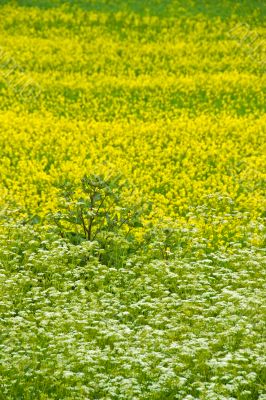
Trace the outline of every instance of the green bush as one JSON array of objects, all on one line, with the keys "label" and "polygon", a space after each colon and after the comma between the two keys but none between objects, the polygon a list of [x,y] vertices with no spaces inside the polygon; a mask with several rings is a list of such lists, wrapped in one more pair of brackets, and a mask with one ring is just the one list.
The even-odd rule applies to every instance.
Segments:
[{"label": "green bush", "polygon": [[60,186],[60,194],[59,211],[48,214],[48,219],[56,233],[63,238],[67,238],[70,242],[77,245],[81,243],[85,240],[91,242],[97,241],[102,251],[100,255],[100,261],[108,264],[113,264],[117,265],[135,249],[137,245],[134,233],[135,228],[142,227],[141,218],[141,209],[132,205],[125,206],[121,196],[125,183],[121,183],[121,177],[118,176],[107,178],[101,175],[90,175],[83,178],[80,184],[76,185],[70,182],[66,182]]}]

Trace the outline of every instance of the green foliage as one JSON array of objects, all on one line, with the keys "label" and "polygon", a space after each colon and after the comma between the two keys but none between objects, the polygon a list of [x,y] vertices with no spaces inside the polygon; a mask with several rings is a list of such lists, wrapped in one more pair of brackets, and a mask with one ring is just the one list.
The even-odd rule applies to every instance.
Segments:
[{"label": "green foliage", "polygon": [[[252,400],[264,400],[265,349],[263,333],[265,328],[263,305],[265,301],[265,257],[262,251],[256,248],[235,248],[232,253],[219,251],[195,258],[192,252],[185,257],[177,252],[168,259],[156,255],[157,244],[150,240],[153,247],[145,258],[143,253],[127,256],[123,266],[118,268],[118,263],[108,266],[98,261],[102,251],[97,241],[82,240],[80,244],[74,244],[66,237],[62,238],[54,231],[37,224],[13,223],[10,218],[2,223],[0,238],[0,330],[1,334],[0,351],[1,400],[64,399],[74,400],[95,399],[117,400],[132,399],[145,400],[180,399],[219,400],[223,399]],[[174,244],[176,232],[161,231],[160,241]],[[121,246],[121,239],[116,236],[117,246]]]},{"label": "green foliage", "polygon": [[74,244],[80,244],[83,240],[92,241],[97,241],[102,250],[100,260],[108,264],[113,263],[118,264],[135,248],[136,244],[134,233],[135,229],[142,227],[141,218],[141,208],[131,205],[124,205],[121,196],[125,183],[121,183],[122,177],[118,176],[106,178],[101,175],[85,175],[80,184],[76,185],[70,182],[66,182],[60,185],[60,201],[59,203],[60,211],[48,214],[48,220],[56,225],[56,232],[63,238],[67,238]]},{"label": "green foliage", "polygon": [[181,254],[185,256],[188,251],[190,251],[192,232],[186,227],[176,226],[178,225],[168,221],[168,224],[164,223],[159,224],[155,225],[151,225],[149,229],[147,229],[144,239],[143,248],[146,254],[149,258],[162,259],[167,260],[177,256],[177,254]]}]

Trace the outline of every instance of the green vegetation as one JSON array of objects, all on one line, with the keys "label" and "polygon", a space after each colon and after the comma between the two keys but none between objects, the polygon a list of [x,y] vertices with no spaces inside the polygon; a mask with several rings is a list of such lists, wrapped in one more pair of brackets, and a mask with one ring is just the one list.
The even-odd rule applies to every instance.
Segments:
[{"label": "green vegetation", "polygon": [[265,58],[265,1],[107,0],[2,0],[0,4],[0,180],[0,400],[266,400],[265,305],[266,301],[265,278]]}]

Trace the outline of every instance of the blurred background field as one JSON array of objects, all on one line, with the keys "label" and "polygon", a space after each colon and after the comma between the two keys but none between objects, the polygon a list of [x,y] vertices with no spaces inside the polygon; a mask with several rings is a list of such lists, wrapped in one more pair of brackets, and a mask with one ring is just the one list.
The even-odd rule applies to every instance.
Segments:
[{"label": "blurred background field", "polygon": [[[198,207],[210,208],[206,195],[225,197],[231,203],[224,206],[223,201],[215,201],[216,214],[233,211],[249,213],[252,221],[262,216],[264,207],[263,184],[266,175],[263,161],[265,138],[265,88],[263,35],[265,31],[262,21],[265,11],[264,2],[157,2],[82,1],[72,2],[19,1],[14,3],[2,2],[1,20],[2,77],[0,83],[1,109],[0,118],[1,180],[1,204],[15,203],[28,211],[42,215],[56,206],[55,183],[66,176],[77,180],[86,172],[103,172],[122,173],[136,189],[133,195],[154,203],[151,218],[174,217],[184,218]],[[29,93],[20,93],[21,82],[29,81],[33,90]]]}]

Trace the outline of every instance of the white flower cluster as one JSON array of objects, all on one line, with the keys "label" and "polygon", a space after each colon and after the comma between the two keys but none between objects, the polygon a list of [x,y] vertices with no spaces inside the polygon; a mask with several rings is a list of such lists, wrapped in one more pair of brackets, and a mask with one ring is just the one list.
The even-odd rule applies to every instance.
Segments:
[{"label": "white flower cluster", "polygon": [[1,383],[3,396],[7,400],[22,398],[59,399],[189,399],[221,400],[226,399],[264,399],[263,388],[263,367],[266,362],[263,334],[263,316],[265,273],[263,252],[251,248],[239,249],[232,254],[216,252],[197,260],[176,258],[170,260],[151,260],[145,263],[136,257],[124,268],[110,268],[100,263],[95,255],[98,251],[96,243],[85,242],[76,246],[58,238],[38,239],[33,230],[21,227],[21,236],[14,228],[0,238],[1,266],[0,270],[1,290],[1,314],[0,325],[2,336],[0,348],[1,356]]}]

